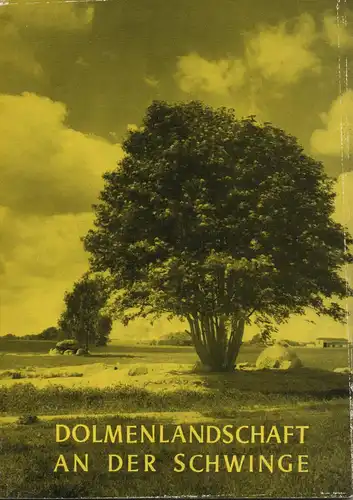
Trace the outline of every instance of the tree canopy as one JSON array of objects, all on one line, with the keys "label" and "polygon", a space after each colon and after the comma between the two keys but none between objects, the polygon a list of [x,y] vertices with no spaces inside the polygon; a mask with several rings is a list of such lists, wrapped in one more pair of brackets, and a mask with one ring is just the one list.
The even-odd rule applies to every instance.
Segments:
[{"label": "tree canopy", "polygon": [[258,123],[254,117],[237,119],[233,110],[224,108],[213,109],[197,101],[173,104],[157,101],[148,108],[140,129],[129,132],[123,144],[125,155],[116,169],[104,175],[105,185],[95,209],[95,228],[88,233],[84,241],[86,250],[90,252],[92,269],[99,272],[108,271],[117,289],[115,304],[117,316],[125,323],[138,316],[155,318],[165,313],[185,319],[189,322],[191,335],[201,361],[218,370],[232,370],[242,341],[244,325],[253,320],[265,334],[293,314],[304,314],[307,307],[340,321],[345,319],[345,311],[338,301],[352,292],[341,272],[342,266],[353,260],[345,245],[352,244],[352,239],[332,217],[334,209],[334,181],[325,175],[323,165],[306,154],[295,138],[269,123]]},{"label": "tree canopy", "polygon": [[106,345],[112,326],[112,320],[110,316],[103,311],[106,306],[109,298],[110,292],[107,280],[99,275],[93,276],[87,273],[74,284],[72,290],[65,293],[65,308],[60,317],[58,323],[60,328],[65,334],[67,338],[73,338],[87,347],[91,344],[96,345]]}]

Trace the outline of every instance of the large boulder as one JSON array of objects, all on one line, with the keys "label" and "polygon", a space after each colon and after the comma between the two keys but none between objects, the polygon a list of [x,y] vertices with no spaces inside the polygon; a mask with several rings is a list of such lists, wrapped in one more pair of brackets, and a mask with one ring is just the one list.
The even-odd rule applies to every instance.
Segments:
[{"label": "large boulder", "polygon": [[78,348],[79,349],[81,347],[78,341],[74,339],[66,339],[68,340],[64,340],[57,343],[55,347],[57,349],[61,352],[65,352],[67,350],[71,350],[76,352]]},{"label": "large boulder", "polygon": [[49,350],[49,355],[54,355],[52,356],[59,355],[63,354],[64,353],[60,350],[56,348],[53,348]]},{"label": "large boulder", "polygon": [[77,349],[77,350],[75,354],[78,356],[87,356],[89,354],[87,350],[84,348],[81,348]]},{"label": "large boulder", "polygon": [[256,369],[273,369],[286,370],[300,368],[302,365],[301,361],[293,350],[280,344],[276,344],[263,350],[257,359],[256,364]]}]

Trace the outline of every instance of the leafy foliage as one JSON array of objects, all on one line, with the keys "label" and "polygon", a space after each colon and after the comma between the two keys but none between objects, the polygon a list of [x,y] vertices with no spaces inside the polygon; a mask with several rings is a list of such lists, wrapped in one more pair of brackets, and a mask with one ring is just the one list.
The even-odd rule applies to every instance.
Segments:
[{"label": "leafy foliage", "polygon": [[107,314],[104,314],[100,313],[98,318],[97,327],[96,341],[95,344],[97,346],[106,346],[109,341],[109,335],[111,331],[113,321],[111,316]]},{"label": "leafy foliage", "polygon": [[192,344],[192,339],[189,333],[185,331],[180,331],[176,332],[173,332],[166,335],[155,341],[155,345],[162,345],[183,346],[191,346]]},{"label": "leafy foliage", "polygon": [[148,108],[141,129],[129,133],[123,145],[125,156],[116,170],[105,174],[105,185],[96,208],[96,228],[85,237],[85,247],[91,254],[91,266],[94,271],[109,271],[119,292],[115,297],[116,315],[125,323],[138,316],[155,318],[164,313],[188,320],[193,341],[202,361],[218,369],[232,369],[241,344],[245,324],[252,320],[261,327],[265,337],[275,328],[273,323],[287,320],[291,314],[304,314],[307,307],[343,322],[346,313],[337,301],[352,293],[340,271],[343,265],[352,261],[352,255],[346,251],[343,243],[352,244],[352,240],[341,225],[333,221],[334,201],[333,181],[325,175],[322,164],[306,155],[294,137],[268,123],[257,123],[254,117],[238,120],[231,109],[213,109],[195,101],[175,105],[156,101]]},{"label": "leafy foliage", "polygon": [[107,304],[109,298],[110,292],[107,280],[100,275],[92,276],[86,273],[81,279],[74,284],[73,290],[65,294],[65,309],[61,315],[59,321],[59,327],[65,333],[68,338],[73,338],[77,340],[79,344],[86,345],[86,347],[91,344],[105,345],[108,339],[112,326],[112,322],[108,315],[104,312],[104,308]]},{"label": "leafy foliage", "polygon": [[61,338],[62,334],[62,332],[56,327],[52,326],[43,330],[41,333],[37,334],[29,334],[22,336],[17,336],[13,334],[10,333],[0,337],[1,338],[9,340],[57,340]]},{"label": "leafy foliage", "polygon": [[249,344],[254,345],[258,345],[263,346],[266,344],[266,340],[261,333],[258,333],[254,335],[249,342]]}]

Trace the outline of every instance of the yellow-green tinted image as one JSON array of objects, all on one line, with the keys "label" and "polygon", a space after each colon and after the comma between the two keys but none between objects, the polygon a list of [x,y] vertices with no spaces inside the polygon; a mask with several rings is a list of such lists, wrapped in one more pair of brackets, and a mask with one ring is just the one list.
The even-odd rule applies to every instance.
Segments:
[{"label": "yellow-green tinted image", "polygon": [[351,371],[352,285],[353,183],[352,145],[353,91],[349,87],[353,46],[352,12],[345,1],[213,0],[115,0],[84,2],[9,0],[0,3],[0,498],[66,498],[192,496],[243,498],[349,497],[352,492],[349,382]]}]

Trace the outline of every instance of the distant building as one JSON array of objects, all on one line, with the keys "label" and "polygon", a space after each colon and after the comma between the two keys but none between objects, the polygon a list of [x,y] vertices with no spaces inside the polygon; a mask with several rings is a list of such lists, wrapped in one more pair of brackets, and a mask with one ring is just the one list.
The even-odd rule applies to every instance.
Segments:
[{"label": "distant building", "polygon": [[348,343],[347,339],[341,338],[320,337],[316,339],[315,346],[318,347],[325,347],[323,348],[332,347],[330,348],[338,347],[342,348],[343,347],[347,347]]}]

